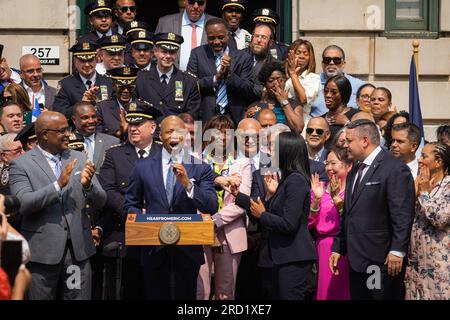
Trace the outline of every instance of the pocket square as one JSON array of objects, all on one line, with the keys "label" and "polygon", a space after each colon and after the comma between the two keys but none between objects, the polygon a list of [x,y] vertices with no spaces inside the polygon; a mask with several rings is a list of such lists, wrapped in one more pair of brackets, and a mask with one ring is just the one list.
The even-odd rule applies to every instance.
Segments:
[{"label": "pocket square", "polygon": [[368,182],[364,185],[368,186],[381,184],[380,183],[380,181],[374,181],[372,182]]},{"label": "pocket square", "polygon": [[78,175],[81,174],[81,171],[78,171],[74,173],[74,175]]}]

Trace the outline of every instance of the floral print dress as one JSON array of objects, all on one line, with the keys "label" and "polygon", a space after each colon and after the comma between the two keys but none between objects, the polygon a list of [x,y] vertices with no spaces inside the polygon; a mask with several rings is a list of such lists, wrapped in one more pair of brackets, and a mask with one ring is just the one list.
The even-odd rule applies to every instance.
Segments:
[{"label": "floral print dress", "polygon": [[450,300],[450,265],[449,261],[450,255],[450,176],[448,175],[429,194],[425,193],[420,195],[416,203],[416,214],[412,230],[409,256],[405,279],[406,291],[406,300]]}]

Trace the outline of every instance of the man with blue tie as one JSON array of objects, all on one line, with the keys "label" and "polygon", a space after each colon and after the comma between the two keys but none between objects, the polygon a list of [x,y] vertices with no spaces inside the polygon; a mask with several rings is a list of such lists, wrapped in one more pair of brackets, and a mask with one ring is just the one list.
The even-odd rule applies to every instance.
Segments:
[{"label": "man with blue tie", "polygon": [[208,44],[199,47],[193,50],[188,65],[187,70],[195,75],[199,78],[200,89],[202,97],[201,108],[202,120],[207,121],[216,114],[230,115],[233,120],[236,124],[243,118],[245,108],[247,107],[247,100],[253,95],[253,77],[252,73],[253,63],[251,56],[247,52],[239,51],[228,46],[228,31],[224,19],[213,18],[208,21],[205,26]]},{"label": "man with blue tie", "polygon": [[[183,149],[186,132],[183,121],[176,116],[169,116],[162,121],[160,138],[163,144],[163,149],[154,155],[137,161],[130,177],[130,184],[126,194],[125,209],[128,213],[142,213],[145,208],[146,214],[197,214],[198,211],[212,214],[218,211],[218,203],[214,185],[215,176],[208,165],[184,153]],[[159,246],[148,246],[141,249],[141,261],[144,267],[144,281],[146,299],[169,299],[169,298],[194,300],[196,296],[197,278],[200,266],[204,262],[202,246],[181,246],[172,248]],[[171,260],[173,258],[175,295],[171,295],[169,283],[173,284],[170,278]]]}]

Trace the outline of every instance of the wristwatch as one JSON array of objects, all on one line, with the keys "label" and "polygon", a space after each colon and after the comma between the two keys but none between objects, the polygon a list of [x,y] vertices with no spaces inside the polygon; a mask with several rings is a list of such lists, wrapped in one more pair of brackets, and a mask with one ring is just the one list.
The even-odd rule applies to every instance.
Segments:
[{"label": "wristwatch", "polygon": [[282,100],[281,105],[283,108],[290,104],[290,102],[286,99],[284,100]]}]

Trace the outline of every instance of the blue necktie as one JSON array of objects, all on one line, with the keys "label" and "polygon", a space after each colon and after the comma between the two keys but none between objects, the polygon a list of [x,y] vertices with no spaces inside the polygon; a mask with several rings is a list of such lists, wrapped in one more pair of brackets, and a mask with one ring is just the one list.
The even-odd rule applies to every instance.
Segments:
[{"label": "blue necktie", "polygon": [[59,179],[61,172],[61,160],[59,155],[53,155],[51,158],[52,161],[55,162],[55,172],[54,172],[57,179]]},{"label": "blue necktie", "polygon": [[173,197],[174,185],[175,187],[176,180],[175,175],[171,166],[173,163],[172,159],[170,158],[169,163],[168,161],[169,166],[167,174],[166,183],[166,194],[169,205],[171,205]]},{"label": "blue necktie", "polygon": [[93,163],[93,157],[94,153],[93,140],[92,136],[88,137],[85,137],[86,149],[89,161],[92,163]]},{"label": "blue necktie", "polygon": [[[218,83],[218,88],[216,96],[216,104],[219,105],[220,109],[220,114],[224,114],[225,112],[225,108],[227,107],[228,103],[227,93],[226,84],[224,80],[223,80]],[[221,62],[222,56],[216,56],[216,65],[217,71],[219,71],[221,67]]]}]

